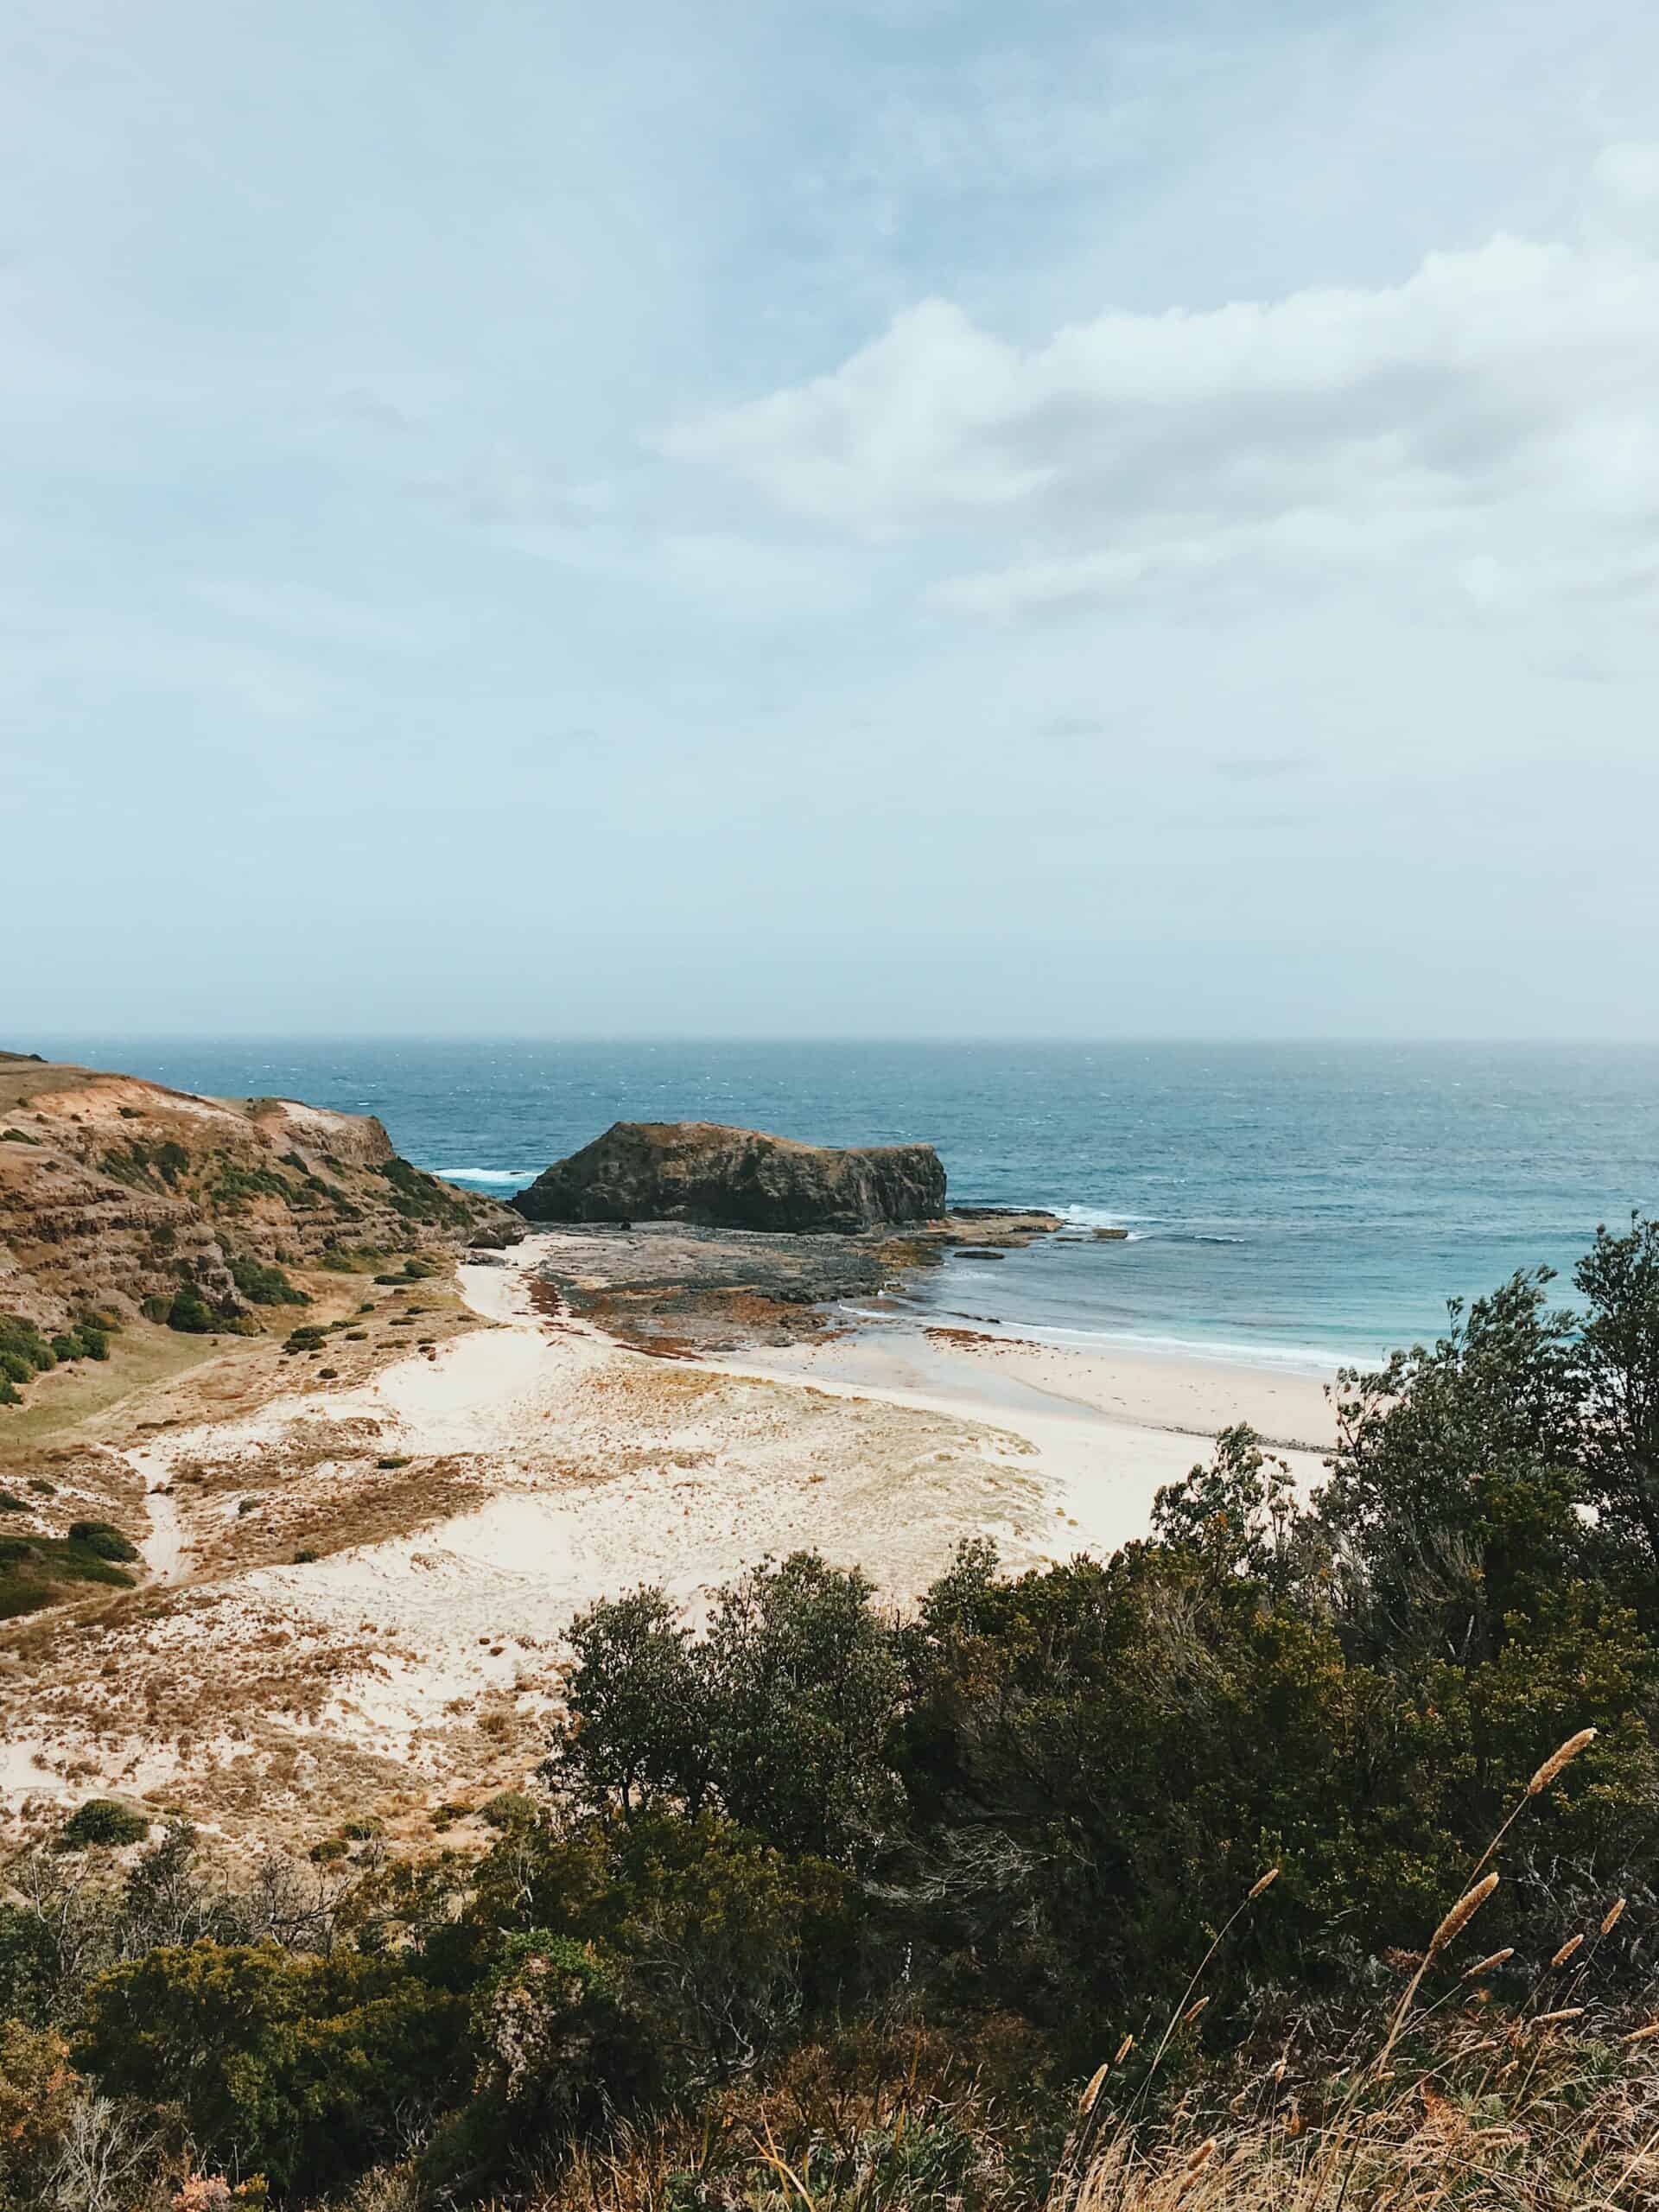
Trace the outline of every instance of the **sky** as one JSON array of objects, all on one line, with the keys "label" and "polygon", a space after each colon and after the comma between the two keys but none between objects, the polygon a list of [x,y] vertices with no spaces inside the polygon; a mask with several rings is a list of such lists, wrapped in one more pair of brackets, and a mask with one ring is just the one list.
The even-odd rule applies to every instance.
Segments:
[{"label": "sky", "polygon": [[0,39],[0,1043],[49,1033],[804,1036],[1659,1037],[1659,15],[1648,0],[642,0],[610,10],[549,0],[12,0]]}]

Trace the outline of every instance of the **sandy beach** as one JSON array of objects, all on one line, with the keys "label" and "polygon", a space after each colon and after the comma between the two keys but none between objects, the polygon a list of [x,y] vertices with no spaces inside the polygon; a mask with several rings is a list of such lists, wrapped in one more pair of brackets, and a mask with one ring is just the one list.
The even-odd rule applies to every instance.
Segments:
[{"label": "sandy beach", "polygon": [[[94,1783],[188,1808],[227,1835],[302,1834],[364,1804],[419,1825],[435,1783],[470,1796],[521,1783],[541,1751],[573,1615],[594,1599],[648,1581],[664,1584],[695,1621],[712,1589],[757,1560],[806,1546],[865,1571],[895,1605],[912,1599],[968,1536],[990,1535],[1010,1568],[1112,1548],[1146,1532],[1154,1491],[1206,1456],[1216,1431],[1243,1418],[1274,1440],[1303,1486],[1318,1479],[1332,1421],[1317,1377],[887,1325],[716,1360],[653,1358],[555,1311],[533,1294],[542,1238],[533,1236],[496,1264],[458,1268],[459,1291],[479,1324],[422,1355],[396,1358],[361,1380],[290,1392],[230,1417],[169,1428],[126,1453],[150,1511],[148,1595],[62,1639],[22,1681],[0,1681],[7,1745],[0,1796],[10,1808],[60,1804]],[[304,1533],[345,1497],[378,1535],[309,1554]],[[236,1566],[243,1534],[258,1534],[265,1563]]]}]

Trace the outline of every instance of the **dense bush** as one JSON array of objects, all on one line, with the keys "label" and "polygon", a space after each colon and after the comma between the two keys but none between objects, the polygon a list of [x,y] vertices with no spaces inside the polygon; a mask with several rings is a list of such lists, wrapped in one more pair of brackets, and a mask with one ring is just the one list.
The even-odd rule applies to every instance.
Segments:
[{"label": "dense bush", "polygon": [[231,1254],[226,1260],[229,1270],[238,1293],[252,1305],[305,1306],[310,1303],[309,1295],[294,1285],[281,1267],[264,1262],[252,1255]]},{"label": "dense bush", "polygon": [[196,1334],[218,1333],[231,1316],[210,1302],[196,1284],[187,1282],[181,1285],[166,1311],[166,1325],[180,1332]]},{"label": "dense bush", "polygon": [[144,1840],[150,1827],[149,1818],[112,1799],[92,1799],[85,1802],[66,1821],[58,1835],[58,1848],[73,1851],[96,1845],[123,1846]]},{"label": "dense bush", "polygon": [[35,1373],[48,1370],[56,1361],[49,1342],[35,1325],[14,1314],[0,1313],[0,1373],[15,1383],[22,1384],[32,1379]]},{"label": "dense bush", "polygon": [[118,1527],[105,1521],[83,1518],[72,1523],[67,1531],[68,1541],[83,1546],[102,1559],[124,1563],[134,1561],[140,1556],[137,1548]]},{"label": "dense bush", "polygon": [[390,1204],[407,1220],[454,1227],[467,1227],[474,1217],[473,1206],[457,1192],[399,1157],[379,1165],[378,1172],[391,1186]]},{"label": "dense bush", "polygon": [[0,1535],[0,1621],[34,1613],[64,1598],[88,1594],[83,1585],[126,1590],[133,1586],[134,1577],[107,1556],[107,1544],[98,1545],[70,1536],[57,1539],[33,1534],[21,1536]]},{"label": "dense bush", "polygon": [[109,2094],[180,2107],[198,2140],[285,2189],[302,2190],[361,2167],[396,2139],[400,2116],[432,2106],[453,2074],[462,2010],[455,1999],[421,1980],[401,1958],[343,1949],[327,1956],[285,1950],[274,1942],[230,1946],[203,1940],[187,1946],[165,1945],[111,1968],[90,1986],[73,2057]]}]

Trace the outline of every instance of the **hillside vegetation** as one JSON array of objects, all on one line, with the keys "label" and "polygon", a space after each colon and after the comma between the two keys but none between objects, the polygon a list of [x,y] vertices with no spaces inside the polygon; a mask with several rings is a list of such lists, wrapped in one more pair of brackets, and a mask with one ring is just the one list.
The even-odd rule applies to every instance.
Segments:
[{"label": "hillside vegetation", "polygon": [[760,1565],[718,1593],[699,1635],[652,1588],[594,1606],[574,1624],[566,1715],[532,1787],[481,1806],[492,1846],[401,1862],[360,1822],[233,1881],[182,1822],[124,1843],[116,1807],[15,1863],[0,1938],[0,2202],[81,2207],[331,2202],[365,2212],[509,2200],[564,2208],[1108,2212],[1382,2212],[1391,2207],[1646,2207],[1659,2202],[1659,2032],[1653,1976],[1659,1848],[1659,1228],[1600,1234],[1579,1272],[1580,1313],[1556,1311],[1541,1272],[1452,1314],[1444,1338],[1342,1383],[1340,1452],[1311,1506],[1244,1430],[1160,1497],[1147,1541],[1008,1579],[988,1544],[968,1544],[908,1619],[879,1610],[866,1580],[808,1552]]}]

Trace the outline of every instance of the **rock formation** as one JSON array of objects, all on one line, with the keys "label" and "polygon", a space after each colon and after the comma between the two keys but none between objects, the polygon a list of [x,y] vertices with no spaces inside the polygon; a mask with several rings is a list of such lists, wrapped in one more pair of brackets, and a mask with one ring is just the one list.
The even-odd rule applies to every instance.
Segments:
[{"label": "rock formation", "polygon": [[512,1203],[531,1221],[613,1223],[650,1218],[774,1232],[846,1232],[936,1220],[945,1213],[945,1172],[932,1146],[921,1143],[842,1150],[811,1146],[756,1131],[705,1122],[665,1123],[618,1122],[593,1142],[551,1166]]}]

